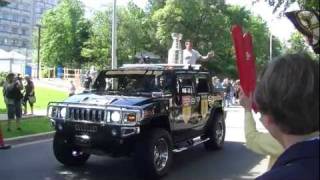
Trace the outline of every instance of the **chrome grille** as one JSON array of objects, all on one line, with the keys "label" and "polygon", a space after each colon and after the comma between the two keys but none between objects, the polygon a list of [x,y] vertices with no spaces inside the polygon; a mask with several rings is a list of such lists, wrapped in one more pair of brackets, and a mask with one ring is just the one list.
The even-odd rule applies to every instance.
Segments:
[{"label": "chrome grille", "polygon": [[105,110],[101,109],[97,109],[91,108],[90,109],[84,108],[73,107],[69,107],[68,110],[68,116],[67,118],[71,120],[84,120],[88,121],[97,122],[104,121],[105,114]]}]

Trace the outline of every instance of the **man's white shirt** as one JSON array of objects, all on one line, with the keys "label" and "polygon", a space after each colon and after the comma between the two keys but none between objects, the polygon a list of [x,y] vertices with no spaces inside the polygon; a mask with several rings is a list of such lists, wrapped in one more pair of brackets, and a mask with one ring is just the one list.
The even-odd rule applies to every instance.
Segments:
[{"label": "man's white shirt", "polygon": [[190,51],[186,49],[184,49],[183,52],[183,64],[196,64],[196,62],[201,56],[201,55],[198,51],[193,49]]}]

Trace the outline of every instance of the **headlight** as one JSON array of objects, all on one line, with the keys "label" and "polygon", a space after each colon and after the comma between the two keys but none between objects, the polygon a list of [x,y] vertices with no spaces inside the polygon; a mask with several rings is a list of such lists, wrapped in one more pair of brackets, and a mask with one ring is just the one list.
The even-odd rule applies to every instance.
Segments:
[{"label": "headlight", "polygon": [[119,122],[121,119],[121,115],[119,111],[115,111],[113,112],[112,112],[111,116],[111,120],[114,122]]},{"label": "headlight", "polygon": [[60,114],[63,119],[64,118],[66,117],[66,108],[64,106],[62,109],[61,107]]}]

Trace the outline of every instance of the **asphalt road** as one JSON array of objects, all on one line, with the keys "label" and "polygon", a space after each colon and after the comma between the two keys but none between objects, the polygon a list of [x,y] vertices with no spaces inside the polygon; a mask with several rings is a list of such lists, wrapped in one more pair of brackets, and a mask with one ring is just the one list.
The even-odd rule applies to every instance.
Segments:
[{"label": "asphalt road", "polygon": [[[23,144],[15,146],[10,150],[0,151],[0,180],[138,180],[133,161],[129,158],[113,158],[97,156],[92,156],[84,167],[77,168],[71,168],[65,167],[57,162],[54,157],[51,146],[53,140],[45,140],[27,144]],[[241,179],[252,179],[266,170],[266,159],[262,156],[257,155],[246,149],[244,145],[243,126],[243,112],[241,108],[229,108],[227,118],[227,133],[225,145],[223,149],[215,152],[208,152],[200,145],[191,149],[174,155],[174,163],[169,175],[165,176],[162,180],[218,180]]]}]

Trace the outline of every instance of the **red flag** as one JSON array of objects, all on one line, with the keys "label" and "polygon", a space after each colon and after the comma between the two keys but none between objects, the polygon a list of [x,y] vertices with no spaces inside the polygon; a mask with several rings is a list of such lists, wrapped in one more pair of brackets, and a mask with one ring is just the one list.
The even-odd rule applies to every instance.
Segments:
[{"label": "red flag", "polygon": [[[249,33],[245,33],[243,36],[242,30],[240,26],[237,25],[232,27],[232,34],[236,56],[236,62],[240,80],[240,84],[246,96],[247,96],[251,95],[249,94],[254,92],[256,84],[256,73],[255,60],[255,56],[253,52],[253,48],[252,37]],[[257,108],[256,108],[255,104],[253,104],[253,108],[255,112],[257,112]]]},{"label": "red flag", "polygon": [[245,87],[244,86],[245,79],[243,70],[244,68],[242,67],[244,64],[245,59],[243,41],[243,37],[242,28],[239,26],[237,25],[232,27],[232,33],[234,48],[236,55],[236,62],[239,76],[240,82],[241,87]]}]

